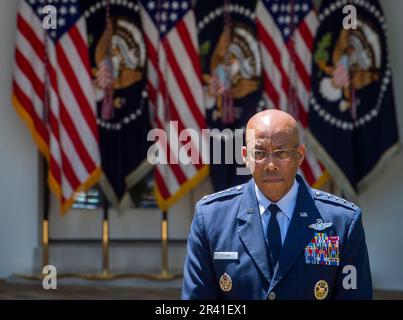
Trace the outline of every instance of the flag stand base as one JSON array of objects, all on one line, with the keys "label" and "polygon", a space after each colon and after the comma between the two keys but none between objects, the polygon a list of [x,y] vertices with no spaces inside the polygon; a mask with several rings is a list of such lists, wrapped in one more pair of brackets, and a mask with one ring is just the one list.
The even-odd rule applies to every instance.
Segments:
[{"label": "flag stand base", "polygon": [[[104,208],[104,216],[102,226],[102,272],[98,273],[57,273],[57,278],[79,278],[87,280],[103,280],[105,281],[124,278],[140,278],[149,280],[164,281],[174,280],[182,277],[183,273],[170,273],[168,266],[168,228],[167,213],[166,211],[162,212],[161,229],[161,272],[157,274],[147,273],[114,273],[109,271],[109,225],[108,212],[107,208]],[[43,221],[43,229],[42,227],[43,237],[42,239],[43,251],[42,263],[44,267],[49,264],[49,226],[47,219]],[[43,280],[47,274],[38,273],[34,274],[14,274],[15,277],[26,280]]]},{"label": "flag stand base", "polygon": [[[138,273],[115,273],[109,272],[107,273],[104,272],[100,273],[58,273],[56,278],[78,278],[86,280],[101,280],[105,281],[118,279],[129,278],[139,278],[148,280],[165,281],[173,280],[181,278],[184,275],[180,273],[162,273],[158,274]],[[34,281],[42,281],[47,274],[36,273],[38,274],[14,274],[15,277],[20,279]]]}]

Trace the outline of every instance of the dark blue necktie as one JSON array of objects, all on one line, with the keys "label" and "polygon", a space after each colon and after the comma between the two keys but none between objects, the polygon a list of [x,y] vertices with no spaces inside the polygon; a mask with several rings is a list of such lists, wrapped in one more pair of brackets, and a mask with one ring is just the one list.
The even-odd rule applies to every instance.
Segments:
[{"label": "dark blue necktie", "polygon": [[269,225],[268,223],[267,234],[268,244],[269,258],[272,266],[272,270],[274,270],[276,266],[280,253],[282,247],[281,236],[280,228],[276,217],[277,212],[280,211],[279,207],[275,204],[270,204],[268,208],[270,214]]}]

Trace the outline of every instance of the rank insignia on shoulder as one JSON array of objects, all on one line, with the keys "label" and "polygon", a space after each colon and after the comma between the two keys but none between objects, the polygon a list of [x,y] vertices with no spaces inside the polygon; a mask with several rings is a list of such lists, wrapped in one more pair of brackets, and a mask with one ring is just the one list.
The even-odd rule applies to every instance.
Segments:
[{"label": "rank insignia on shoulder", "polygon": [[315,224],[311,224],[307,227],[317,231],[321,231],[326,229],[332,226],[334,224],[332,223],[324,223],[322,219],[317,219],[316,223]]},{"label": "rank insignia on shoulder", "polygon": [[340,261],[339,252],[339,236],[329,236],[325,233],[315,233],[314,237],[311,240],[305,248],[304,252],[305,256],[305,260],[306,264],[318,265],[333,266],[339,266]]},{"label": "rank insignia on shoulder", "polygon": [[226,196],[238,195],[239,194],[242,192],[242,186],[240,185],[238,186],[229,188],[215,193],[206,195],[203,197],[202,197],[200,201],[203,203],[207,203],[221,197]]},{"label": "rank insignia on shoulder", "polygon": [[327,282],[324,280],[320,280],[315,284],[314,289],[314,295],[317,300],[324,300],[327,296],[329,291],[329,287]]},{"label": "rank insignia on shoulder", "polygon": [[227,292],[231,290],[232,288],[232,280],[230,276],[226,273],[225,273],[220,277],[219,281],[220,287],[224,292]]}]

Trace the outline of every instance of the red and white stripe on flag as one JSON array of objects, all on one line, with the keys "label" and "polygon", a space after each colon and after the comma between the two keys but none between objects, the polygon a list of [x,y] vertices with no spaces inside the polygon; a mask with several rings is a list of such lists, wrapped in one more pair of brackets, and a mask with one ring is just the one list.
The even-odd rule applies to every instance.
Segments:
[{"label": "red and white stripe on flag", "polygon": [[41,15],[42,11],[41,2],[23,0],[20,5],[17,17],[17,33],[15,51],[15,65],[13,79],[13,90],[12,95],[13,105],[28,125],[40,150],[48,160],[49,167],[48,176],[48,182],[51,189],[60,201],[61,212],[65,213],[72,205],[75,192],[85,190],[97,182],[101,174],[96,117],[96,106],[90,72],[86,29],[84,17],[80,15],[77,3],[68,1],[64,3],[68,9],[58,14],[58,31],[45,31],[42,22]]},{"label": "red and white stripe on flag", "polygon": [[[307,119],[311,86],[310,82],[313,41],[318,25],[318,20],[311,0],[278,1],[268,0],[259,0],[256,8],[257,18],[257,27],[263,64],[263,74],[264,98],[269,108],[276,108],[288,112],[294,116],[299,123],[302,143],[305,143],[305,134],[308,124]],[[305,160],[300,168],[309,183],[317,187],[328,179],[328,175],[323,166],[316,158],[313,152],[308,150]]]},{"label": "red and white stripe on flag", "polygon": [[155,194],[157,202],[161,210],[165,211],[209,174],[208,161],[208,154],[201,151],[200,143],[192,144],[192,162],[186,165],[178,159],[178,151],[186,143],[179,141],[179,135],[188,129],[192,129],[201,136],[201,130],[206,128],[200,65],[198,51],[195,17],[189,1],[173,2],[166,2],[158,8],[158,1],[142,1],[141,16],[145,37],[148,59],[148,90],[150,107],[154,110],[155,116],[153,120],[157,128],[164,130],[167,134],[167,141],[159,140],[158,149],[163,152],[168,164],[157,164],[155,170]]}]

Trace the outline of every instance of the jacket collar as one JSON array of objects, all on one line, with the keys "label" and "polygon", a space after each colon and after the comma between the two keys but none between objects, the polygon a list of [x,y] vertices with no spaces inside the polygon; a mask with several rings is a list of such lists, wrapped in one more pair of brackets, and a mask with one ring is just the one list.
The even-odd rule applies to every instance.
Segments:
[{"label": "jacket collar", "polygon": [[[299,183],[294,178],[294,182],[291,188],[286,195],[283,196],[279,201],[275,203],[283,213],[287,216],[289,220],[291,220],[295,207],[298,191]],[[260,215],[262,215],[272,202],[262,193],[255,183],[255,191],[258,202]]]}]

